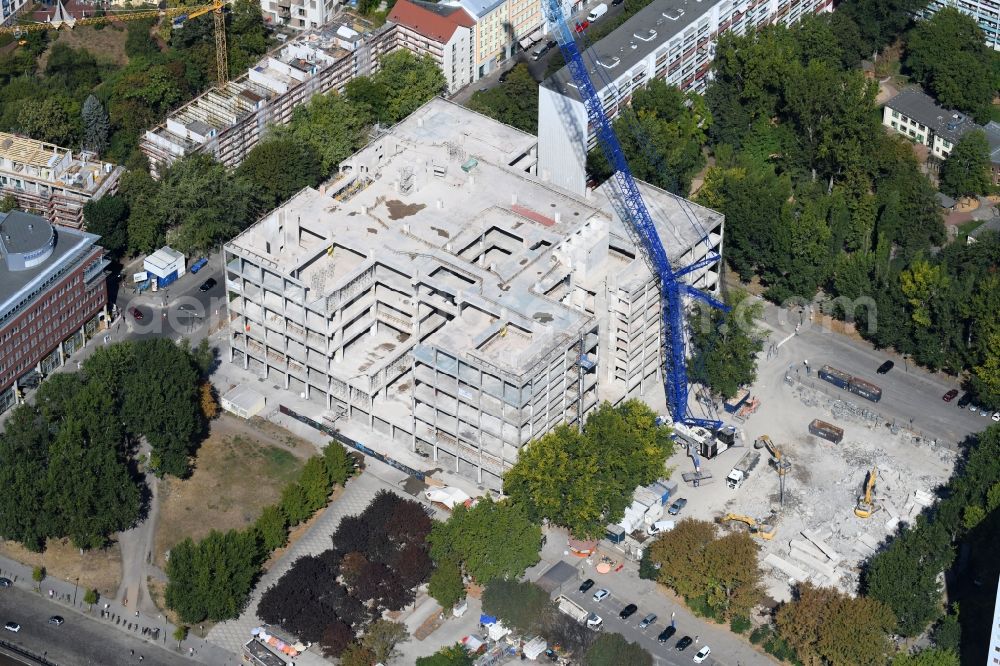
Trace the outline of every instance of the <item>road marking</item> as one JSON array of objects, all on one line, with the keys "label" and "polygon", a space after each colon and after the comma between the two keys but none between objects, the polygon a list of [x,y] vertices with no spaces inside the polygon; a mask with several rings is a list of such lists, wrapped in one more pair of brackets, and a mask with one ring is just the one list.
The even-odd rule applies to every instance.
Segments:
[{"label": "road marking", "polygon": [[776,348],[779,348],[785,343],[794,337],[795,337],[796,333],[794,333],[794,332],[790,334],[785,338],[776,344]]}]

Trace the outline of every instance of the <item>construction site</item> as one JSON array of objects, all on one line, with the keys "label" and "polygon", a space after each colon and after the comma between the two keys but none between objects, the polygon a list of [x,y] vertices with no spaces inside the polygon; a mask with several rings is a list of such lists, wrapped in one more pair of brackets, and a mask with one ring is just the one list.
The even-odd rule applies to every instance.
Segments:
[{"label": "construction site", "polygon": [[[803,582],[835,587],[853,595],[857,591],[861,565],[903,523],[910,523],[935,500],[935,489],[946,482],[955,466],[955,450],[887,422],[858,395],[837,396],[800,380],[804,375],[781,359],[761,359],[756,394],[746,399],[757,403],[738,418],[739,412],[721,414],[722,419],[734,424],[736,432],[732,447],[684,447],[691,434],[678,438],[682,445],[668,464],[677,467],[678,495],[689,499],[685,516],[718,522],[723,529],[749,531],[761,546],[760,557],[767,595],[778,601],[790,599],[793,585]],[[707,450],[715,455],[707,458],[700,453]]]}]

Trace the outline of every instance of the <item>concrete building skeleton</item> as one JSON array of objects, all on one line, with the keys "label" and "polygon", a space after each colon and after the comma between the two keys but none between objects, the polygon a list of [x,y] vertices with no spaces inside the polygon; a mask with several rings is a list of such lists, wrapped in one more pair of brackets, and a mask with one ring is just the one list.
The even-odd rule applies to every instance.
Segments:
[{"label": "concrete building skeleton", "polygon": [[[574,423],[604,400],[614,403],[660,388],[659,287],[601,192],[578,197],[533,176],[537,138],[436,98],[340,165],[340,177],[320,190],[305,189],[224,247],[225,275],[229,301],[231,360],[310,399],[328,422],[343,418],[379,432],[378,440],[433,456],[436,461],[491,487],[500,487],[500,475],[515,462],[520,448],[562,422]],[[658,216],[657,226],[672,257],[688,263],[721,246],[723,216],[690,203],[686,204],[708,232],[704,239],[690,224],[678,198],[643,183],[642,192]],[[690,275],[694,285],[717,292],[717,266]]]}]

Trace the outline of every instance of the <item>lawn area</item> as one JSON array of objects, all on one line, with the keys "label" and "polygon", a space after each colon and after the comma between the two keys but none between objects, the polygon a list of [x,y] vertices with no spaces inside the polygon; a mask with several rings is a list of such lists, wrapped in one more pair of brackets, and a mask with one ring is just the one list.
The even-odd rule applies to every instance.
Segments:
[{"label": "lawn area", "polygon": [[[89,51],[97,60],[99,64],[109,64],[121,67],[127,64],[128,58],[125,52],[125,45],[127,34],[125,24],[118,23],[107,25],[99,29],[93,26],[79,26],[71,30],[64,29],[57,32],[51,43],[61,43],[75,49],[83,48]],[[44,71],[51,50],[51,46],[42,55],[39,61],[39,70]]]},{"label": "lawn area", "polygon": [[[0,541],[0,554],[11,558],[32,567],[39,566],[44,567],[48,576],[74,582],[78,577],[81,590],[96,589],[102,597],[115,598],[121,577],[121,552],[116,543],[102,550],[81,551],[72,544],[69,539],[48,539],[44,553],[33,553],[14,541]],[[44,579],[41,584],[43,592],[47,587]]]},{"label": "lawn area", "polygon": [[172,546],[188,536],[198,541],[214,529],[222,531],[242,528],[255,521],[264,506],[277,502],[285,485],[296,479],[306,459],[317,453],[314,446],[267,422],[259,420],[245,422],[227,413],[212,422],[210,435],[199,448],[194,471],[188,479],[166,478],[160,484],[159,514],[155,535],[155,564],[162,568],[166,563],[166,554]]},{"label": "lawn area", "polygon": [[964,242],[964,237],[966,236],[979,227],[985,224],[986,220],[970,220],[958,226],[958,238]]}]

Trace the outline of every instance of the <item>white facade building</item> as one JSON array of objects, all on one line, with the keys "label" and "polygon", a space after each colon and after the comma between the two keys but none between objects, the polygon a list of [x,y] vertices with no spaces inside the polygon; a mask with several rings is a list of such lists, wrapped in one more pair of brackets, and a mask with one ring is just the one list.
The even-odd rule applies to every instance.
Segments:
[{"label": "white facade building", "polygon": [[392,49],[404,48],[420,56],[428,55],[435,60],[445,76],[449,93],[454,93],[474,80],[475,72],[475,21],[462,7],[414,0],[398,0],[387,18],[388,23],[397,25]]},{"label": "white facade building", "polygon": [[[379,446],[387,456],[426,454],[443,466],[495,489],[523,446],[561,423],[575,423],[602,402],[662,393],[659,288],[628,232],[601,191],[579,197],[534,176],[537,138],[436,98],[340,165],[341,176],[317,191],[308,188],[224,246],[231,361],[313,403],[313,418]],[[687,264],[721,249],[723,216],[645,184],[639,186],[648,203],[662,212],[655,223],[672,260]],[[697,288],[718,292],[718,265],[686,276]],[[688,216],[696,218],[703,231],[693,229]]]},{"label": "white facade building", "polygon": [[[606,113],[613,119],[630,100],[633,92],[653,78],[660,78],[684,90],[704,91],[718,34],[729,31],[741,34],[753,28],[774,23],[794,23],[805,15],[831,10],[833,0],[678,0],[654,0],[584,54],[595,87],[603,102]],[[596,140],[569,70],[565,67],[542,83],[539,90],[539,174],[572,192],[584,193],[586,181],[586,152],[595,145]]]}]

